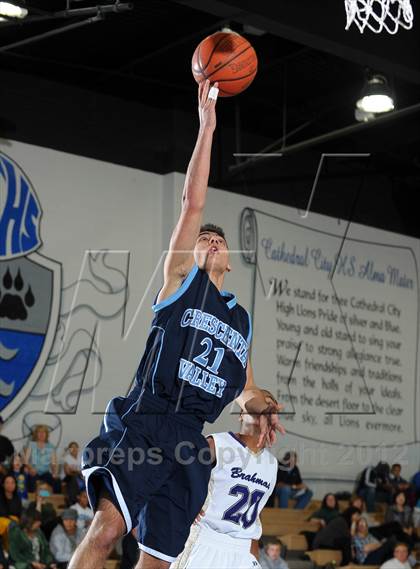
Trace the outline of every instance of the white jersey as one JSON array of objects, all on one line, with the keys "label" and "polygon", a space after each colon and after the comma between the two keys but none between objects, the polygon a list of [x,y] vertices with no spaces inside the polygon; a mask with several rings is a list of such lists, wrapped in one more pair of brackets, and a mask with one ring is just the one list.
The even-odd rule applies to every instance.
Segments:
[{"label": "white jersey", "polygon": [[198,525],[234,538],[250,540],[260,538],[262,531],[260,519],[260,514],[268,499],[275,487],[277,475],[277,459],[265,448],[255,454],[231,432],[211,434],[214,441],[217,462],[212,471],[207,499],[203,508],[205,512]]},{"label": "white jersey", "polygon": [[255,454],[231,432],[213,434],[217,464],[212,470],[207,498],[203,507],[204,515],[199,522],[193,525],[183,551],[169,569],[260,569],[259,563],[251,553],[251,539],[259,539],[262,532],[260,513],[275,487],[277,475],[277,459],[265,448]]}]

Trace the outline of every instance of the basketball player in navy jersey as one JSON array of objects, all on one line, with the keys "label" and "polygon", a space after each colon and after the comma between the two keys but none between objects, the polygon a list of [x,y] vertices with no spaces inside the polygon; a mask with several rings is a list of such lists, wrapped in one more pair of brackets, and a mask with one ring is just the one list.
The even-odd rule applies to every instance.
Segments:
[{"label": "basketball player in navy jersey", "polygon": [[153,306],[154,315],[145,351],[139,365],[134,386],[127,397],[115,397],[108,404],[99,435],[90,442],[84,451],[82,468],[91,505],[95,511],[94,519],[85,538],[70,561],[69,569],[100,569],[119,538],[138,525],[138,540],[141,551],[138,569],[166,569],[183,549],[190,527],[206,498],[211,466],[203,457],[210,447],[201,433],[204,421],[214,422],[225,406],[235,399],[245,411],[262,415],[260,445],[275,439],[275,430],[284,431],[278,420],[277,407],[267,405],[264,396],[254,383],[248,357],[252,330],[248,312],[238,304],[235,295],[222,290],[225,273],[230,270],[227,244],[222,230],[218,226],[201,226],[207,189],[213,133],[216,125],[215,109],[217,93],[210,92],[210,85],[208,81],[199,86],[199,108],[200,130],[186,176],[180,218],[173,232],[164,268],[164,282]]}]

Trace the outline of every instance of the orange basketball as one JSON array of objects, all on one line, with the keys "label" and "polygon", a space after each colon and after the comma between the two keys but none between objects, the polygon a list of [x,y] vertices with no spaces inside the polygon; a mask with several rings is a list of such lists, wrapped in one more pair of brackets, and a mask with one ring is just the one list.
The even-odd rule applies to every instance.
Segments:
[{"label": "orange basketball", "polygon": [[197,47],[192,58],[192,70],[195,80],[199,83],[207,79],[213,83],[218,82],[219,96],[227,97],[239,94],[251,84],[257,72],[258,60],[254,49],[247,39],[234,31],[221,31],[204,38]]}]

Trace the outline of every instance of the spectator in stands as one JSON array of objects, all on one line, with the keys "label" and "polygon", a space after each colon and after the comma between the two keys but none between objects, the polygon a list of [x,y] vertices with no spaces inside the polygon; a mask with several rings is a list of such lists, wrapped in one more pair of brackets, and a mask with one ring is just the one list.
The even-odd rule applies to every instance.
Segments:
[{"label": "spectator in stands", "polygon": [[397,523],[402,529],[404,533],[396,536],[400,542],[402,541],[410,545],[414,545],[414,526],[412,509],[406,503],[406,497],[404,492],[400,492],[394,496],[394,504],[388,508],[385,518],[385,523],[391,524],[392,523]]},{"label": "spectator in stands", "polygon": [[279,460],[277,477],[276,494],[278,498],[280,508],[288,508],[288,499],[295,499],[295,509],[304,509],[310,501],[313,495],[312,491],[303,483],[299,469],[297,465],[297,456],[296,452],[291,451],[286,453],[280,462]]},{"label": "spectator in stands", "polygon": [[408,546],[404,543],[397,543],[394,549],[393,557],[381,565],[380,569],[411,569],[411,566],[408,560],[409,554]]},{"label": "spectator in stands", "polygon": [[264,548],[260,551],[259,560],[262,569],[288,569],[288,565],[281,556],[281,543],[278,539],[274,538],[269,538]]},{"label": "spectator in stands", "polygon": [[375,501],[390,503],[392,488],[389,478],[389,464],[380,461],[376,466],[370,466],[364,469],[360,476],[357,490],[357,494],[366,501],[367,509],[368,512],[375,512]]},{"label": "spectator in stands", "polygon": [[356,562],[361,565],[377,565],[382,563],[393,557],[393,550],[396,543],[394,539],[379,541],[370,533],[366,519],[362,517],[356,522],[352,528],[353,544]]},{"label": "spectator in stands", "polygon": [[64,471],[64,480],[66,483],[66,494],[70,505],[75,503],[78,495],[79,491],[85,488],[84,480],[81,471],[81,458],[78,443],[73,441],[69,443],[66,454],[65,454],[63,459]]},{"label": "spectator in stands", "polygon": [[16,482],[13,476],[6,475],[2,483],[0,490],[0,537],[6,549],[8,544],[7,542],[8,530],[9,526],[13,521],[18,522],[22,513],[22,503],[17,493]]},{"label": "spectator in stands", "polygon": [[363,516],[367,521],[370,533],[379,541],[386,539],[393,538],[399,541],[409,542],[412,539],[406,534],[405,534],[402,527],[398,521],[387,521],[381,524],[375,520],[374,516],[365,512],[364,503],[360,497],[356,497],[351,502],[351,504],[361,509]]},{"label": "spectator in stands", "polygon": [[85,530],[77,527],[77,512],[71,508],[67,508],[61,515],[62,525],[58,524],[54,529],[50,538],[50,549],[56,561],[57,561],[58,569],[66,569],[69,562],[76,548],[82,540],[85,534]]},{"label": "spectator in stands", "polygon": [[366,503],[360,496],[355,496],[350,502],[350,506],[353,506],[359,509],[366,520],[369,528],[375,527],[379,525],[378,521],[377,521],[372,513],[367,512]]},{"label": "spectator in stands", "polygon": [[392,492],[393,496],[399,492],[404,492],[406,496],[407,500],[407,504],[413,507],[415,503],[415,491],[413,485],[401,476],[401,465],[397,463],[392,465],[390,475],[390,481],[392,488]]},{"label": "spectator in stands", "polygon": [[32,440],[26,448],[24,452],[24,463],[28,468],[29,480],[28,478],[29,487],[29,491],[34,491],[37,481],[41,480],[51,485],[56,493],[61,493],[61,483],[58,474],[58,466],[56,454],[54,446],[48,441],[49,435],[49,430],[47,426],[43,425],[37,425],[33,431]]},{"label": "spectator in stands", "polygon": [[13,456],[8,474],[14,477],[16,481],[17,488],[17,492],[21,500],[28,500],[28,478],[27,467],[25,467],[22,461],[20,454],[16,453]]},{"label": "spectator in stands", "polygon": [[55,564],[46,539],[41,529],[41,514],[36,511],[31,514],[23,514],[19,525],[17,524],[10,527],[9,534],[10,545],[9,550],[11,560],[10,563],[14,565],[16,569],[58,569]]},{"label": "spectator in stands", "polygon": [[390,473],[390,482],[393,489],[394,494],[401,491],[405,492],[411,487],[410,483],[401,476],[401,465],[397,463],[392,465]]},{"label": "spectator in stands", "polygon": [[[12,443],[9,438],[5,436],[0,434],[0,469],[0,474],[5,474],[7,469],[7,463],[11,458],[15,452],[14,447]],[[2,416],[0,416],[0,433],[3,427],[4,423]]]},{"label": "spectator in stands", "polygon": [[78,514],[77,523],[78,527],[83,530],[86,530],[89,526],[93,518],[94,514],[91,508],[90,508],[87,495],[86,490],[80,490],[77,496],[77,503],[72,505],[71,508],[75,510]]},{"label": "spectator in stands", "polygon": [[32,514],[36,511],[40,513],[42,522],[41,529],[48,540],[53,530],[59,521],[53,504],[49,500],[51,496],[51,486],[44,482],[40,481],[37,484],[35,499],[34,501],[30,503],[27,509],[28,514]]},{"label": "spectator in stands", "polygon": [[350,505],[342,514],[330,521],[328,525],[320,530],[315,537],[313,544],[313,549],[332,549],[341,551],[343,558],[342,564],[347,566],[350,562],[352,557],[351,547],[352,543],[351,526],[359,520],[361,513],[359,509]]},{"label": "spectator in stands", "polygon": [[336,498],[334,494],[329,493],[324,496],[320,509],[316,510],[308,519],[319,523],[321,527],[325,527],[332,519],[336,518],[339,514],[338,503]]}]

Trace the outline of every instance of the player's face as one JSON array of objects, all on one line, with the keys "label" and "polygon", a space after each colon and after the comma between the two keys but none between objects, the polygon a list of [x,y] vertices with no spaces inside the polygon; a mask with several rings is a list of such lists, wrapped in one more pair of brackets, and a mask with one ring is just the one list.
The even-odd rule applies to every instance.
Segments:
[{"label": "player's face", "polygon": [[212,232],[202,232],[199,236],[196,242],[194,253],[196,263],[200,269],[204,269],[208,272],[212,271],[224,273],[225,271],[230,270],[229,263],[229,252],[225,239],[216,233]]}]

